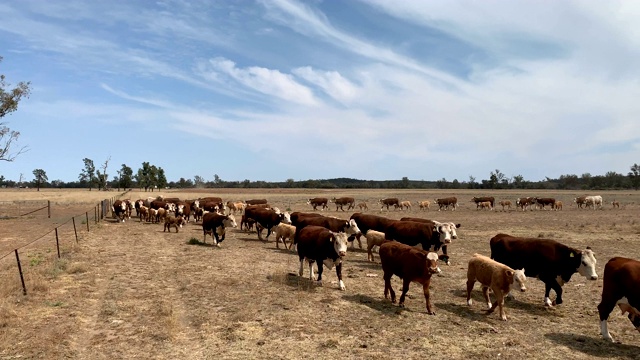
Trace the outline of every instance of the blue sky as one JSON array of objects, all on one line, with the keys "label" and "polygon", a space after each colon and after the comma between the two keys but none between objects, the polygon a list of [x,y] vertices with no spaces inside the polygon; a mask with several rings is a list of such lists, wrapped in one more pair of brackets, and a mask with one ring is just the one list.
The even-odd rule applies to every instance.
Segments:
[{"label": "blue sky", "polygon": [[640,3],[629,1],[392,1],[385,0],[311,1],[270,0],[266,1],[22,1],[0,3],[0,71],[10,82],[31,81],[33,91],[16,112],[2,120],[22,134],[18,145],[31,148],[12,163],[0,162],[0,174],[10,179],[33,179],[32,170],[44,168],[50,180],[76,181],[86,156],[98,166],[110,157],[109,172],[113,176],[123,163],[137,170],[145,160],[164,169],[169,180],[199,176],[211,181],[216,173],[224,180],[256,180],[277,181],[333,178],[450,180],[487,179],[496,168],[509,177],[521,174],[527,181],[572,174],[601,175],[610,170],[626,174],[632,164],[640,162],[640,21]]}]

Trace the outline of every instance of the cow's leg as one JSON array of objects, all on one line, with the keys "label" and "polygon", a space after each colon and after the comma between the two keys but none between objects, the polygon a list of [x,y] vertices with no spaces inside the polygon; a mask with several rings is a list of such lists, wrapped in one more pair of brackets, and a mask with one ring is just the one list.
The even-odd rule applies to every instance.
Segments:
[{"label": "cow's leg", "polygon": [[489,293],[489,287],[488,287],[484,285],[482,287],[483,298],[484,296],[488,309],[488,313],[492,313],[495,309],[495,304],[492,306]]},{"label": "cow's leg", "polygon": [[467,283],[467,303],[470,307],[472,305],[471,294],[472,291],[475,284],[475,279],[473,278],[468,278]]},{"label": "cow's leg", "polygon": [[[432,309],[430,298],[429,286],[430,282],[428,279],[423,285],[423,291],[426,303],[426,307],[428,315],[435,315],[435,313]],[[408,289],[408,284],[407,287]]]},{"label": "cow's leg", "polygon": [[496,302],[499,308],[500,316],[503,321],[506,321],[507,319],[506,313],[504,309],[504,295],[500,289],[494,289],[494,294],[496,297]]},{"label": "cow's leg", "polygon": [[313,261],[309,260],[308,259],[310,274],[310,280],[313,281],[315,280],[315,277],[313,269]]},{"label": "cow's leg", "polygon": [[608,329],[608,323],[607,321],[611,312],[612,312],[616,305],[616,301],[612,301],[612,299],[608,298],[605,299],[603,295],[603,298],[597,308],[599,313],[601,331],[601,335],[607,340],[612,342],[614,341]]},{"label": "cow's leg", "polygon": [[384,273],[383,277],[385,282],[385,287],[384,291],[385,299],[388,299],[389,292],[390,293],[391,299],[391,303],[394,304],[396,303],[396,298],[395,293],[391,285],[391,277],[394,275],[390,272],[388,273]]},{"label": "cow's leg", "polygon": [[342,261],[340,264],[336,265],[336,272],[339,282],[338,282],[340,290],[344,291],[345,290],[346,290],[344,283],[342,279]]},{"label": "cow's leg", "polygon": [[323,261],[319,260],[317,262],[316,260],[318,271],[317,284],[321,286],[322,286],[322,276],[324,265],[323,266]]},{"label": "cow's leg", "polygon": [[373,250],[372,252],[372,250],[374,245],[373,242],[366,241],[368,242],[367,246],[368,260],[372,262],[374,262]]},{"label": "cow's leg", "polygon": [[271,227],[268,227],[267,230],[267,235],[265,239],[265,242],[268,242],[268,238],[272,232],[271,231]]},{"label": "cow's leg", "polygon": [[219,247],[219,238],[217,230],[217,227],[214,227],[212,231],[212,233],[214,240],[213,244]]},{"label": "cow's leg", "polygon": [[[404,301],[407,293],[409,289],[410,281],[408,277],[403,279],[403,286],[401,296],[399,300],[399,305],[400,307],[404,307]],[[425,296],[427,296],[426,293]]]},{"label": "cow's leg", "polygon": [[300,257],[300,263],[299,272],[299,276],[303,276],[304,260],[304,258],[302,257]]}]

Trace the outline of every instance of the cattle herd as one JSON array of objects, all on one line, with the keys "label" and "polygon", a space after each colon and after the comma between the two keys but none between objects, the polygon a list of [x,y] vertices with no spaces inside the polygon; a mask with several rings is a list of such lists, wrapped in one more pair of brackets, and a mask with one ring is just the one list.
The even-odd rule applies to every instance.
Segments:
[{"label": "cattle herd", "polygon": [[[252,230],[254,225],[259,240],[267,242],[271,234],[275,232],[276,247],[282,241],[284,247],[297,252],[299,261],[299,276],[303,276],[305,262],[309,268],[309,280],[322,284],[323,267],[336,268],[339,290],[346,290],[341,271],[349,245],[353,248],[356,240],[362,250],[362,238],[366,238],[368,261],[374,261],[373,248],[377,246],[384,279],[384,296],[395,304],[396,296],[390,281],[394,275],[402,279],[402,289],[398,305],[403,306],[411,282],[422,284],[427,314],[435,314],[431,305],[429,286],[433,275],[442,272],[437,262],[450,263],[447,249],[457,237],[457,231],[462,224],[406,216],[397,221],[380,215],[355,212],[347,219],[321,215],[317,212],[284,212],[268,203],[266,198],[224,203],[220,197],[206,197],[193,200],[181,200],[177,198],[159,198],[115,201],[112,209],[113,215],[119,222],[132,217],[134,209],[140,222],[163,223],[165,231],[177,230],[192,220],[201,222],[204,243],[208,234],[212,237],[214,245],[219,247],[224,240],[227,228],[237,228],[234,214],[241,214],[241,229]],[[504,297],[514,296],[513,292],[526,290],[526,277],[535,277],[545,284],[544,306],[562,305],[563,286],[576,272],[589,280],[597,280],[595,253],[590,248],[576,249],[551,239],[515,237],[504,233],[499,233],[489,240],[490,257],[474,254],[468,262],[467,273],[467,304],[472,305],[471,293],[476,282],[480,283],[489,314],[498,307],[501,320],[508,320],[504,308]],[[640,330],[640,261],[616,256],[607,262],[604,269],[602,299],[598,307],[602,337],[613,342],[606,321],[616,306],[629,318],[635,328]],[[332,202],[338,211],[369,209],[366,203],[356,203],[353,197],[308,199],[306,203],[314,210],[326,210]],[[552,198],[525,197],[516,199],[515,206],[520,209],[562,209],[562,202]],[[603,205],[602,196],[584,196],[573,199],[576,206],[597,209]],[[379,199],[381,209],[411,209],[411,202],[393,198]],[[470,201],[476,204],[476,209],[495,209],[495,197],[473,197]],[[459,205],[456,197],[434,199],[439,210],[455,210]],[[427,200],[416,203],[421,210],[428,210],[431,202]],[[500,200],[499,206],[510,208],[512,204],[510,200]],[[555,291],[555,300],[551,300],[550,291]],[[494,304],[490,299],[490,290],[494,295]],[[314,263],[317,269],[317,280],[314,273]],[[611,206],[620,206],[615,200]]]}]

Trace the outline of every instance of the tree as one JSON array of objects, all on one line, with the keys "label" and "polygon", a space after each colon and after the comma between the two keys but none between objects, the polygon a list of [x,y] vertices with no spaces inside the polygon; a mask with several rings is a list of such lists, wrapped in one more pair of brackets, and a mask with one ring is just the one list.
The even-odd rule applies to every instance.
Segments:
[{"label": "tree", "polygon": [[98,189],[107,190],[107,183],[108,175],[106,171],[107,171],[108,165],[109,162],[111,157],[109,157],[102,166],[102,171],[101,173],[99,169],[97,172],[97,175]]},{"label": "tree", "polygon": [[167,180],[163,168],[159,167],[158,167],[156,171],[156,184],[159,189],[164,188],[166,188],[167,184]]},{"label": "tree", "polygon": [[[23,97],[28,98],[30,94],[30,82],[19,82],[14,89],[10,89],[11,85],[5,81],[5,75],[0,74],[0,120],[18,109],[18,105]],[[22,147],[15,153],[10,152],[12,146],[18,139],[21,133],[12,130],[8,127],[6,122],[0,121],[0,160],[10,162],[14,161],[17,156],[27,151],[27,147]],[[3,60],[0,55],[0,62]]]},{"label": "tree", "polygon": [[132,169],[125,164],[122,164],[120,170],[118,170],[119,177],[118,180],[118,188],[122,187],[124,189],[129,188],[132,186],[133,178],[133,173]]},{"label": "tree", "polygon": [[90,191],[92,190],[92,186],[96,181],[95,171],[95,167],[93,162],[91,159],[85,158],[83,160],[85,166],[79,176],[79,180],[84,183],[85,182],[87,182],[89,186]]},{"label": "tree", "polygon": [[409,177],[402,177],[401,184],[401,188],[406,189],[408,189],[410,186],[410,182],[408,178]]},{"label": "tree", "polygon": [[526,181],[525,181],[523,176],[521,175],[514,175],[512,179],[512,183],[514,188],[519,188],[524,189],[526,186]]},{"label": "tree", "polygon": [[476,178],[474,176],[470,175],[469,176],[468,188],[470,189],[474,189],[476,186]]},{"label": "tree", "polygon": [[632,187],[637,191],[640,187],[640,165],[634,163],[632,167],[631,165],[630,171],[631,170],[628,174],[628,176],[631,182]]},{"label": "tree", "polygon": [[48,178],[45,171],[41,169],[36,169],[32,171],[35,178],[34,181],[36,185],[38,191],[40,190],[40,186],[47,181],[48,181]]},{"label": "tree", "polygon": [[203,188],[205,184],[205,179],[201,176],[198,175],[194,176],[194,183],[196,188]]}]

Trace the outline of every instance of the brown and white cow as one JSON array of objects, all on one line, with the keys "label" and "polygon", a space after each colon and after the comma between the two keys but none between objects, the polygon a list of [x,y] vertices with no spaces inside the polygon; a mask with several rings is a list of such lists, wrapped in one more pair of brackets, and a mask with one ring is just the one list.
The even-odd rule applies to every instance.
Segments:
[{"label": "brown and white cow", "polygon": [[416,282],[423,285],[423,293],[425,298],[427,313],[430,315],[435,315],[431,305],[429,288],[432,275],[441,272],[437,264],[438,260],[438,255],[434,252],[429,252],[422,250],[394,241],[385,241],[380,247],[379,254],[383,271],[383,276],[385,284],[384,293],[386,300],[390,292],[392,304],[396,302],[396,298],[395,293],[391,285],[391,279],[394,274],[403,280],[402,292],[399,301],[399,306],[404,308],[404,301],[411,282]]},{"label": "brown and white cow", "polygon": [[512,203],[510,200],[503,200],[499,202],[499,205],[503,206],[502,207],[502,211],[505,211],[505,207],[509,210],[511,209]]},{"label": "brown and white cow", "polygon": [[[223,230],[227,227],[237,228],[237,224],[233,215],[229,214],[227,216],[215,213],[208,213],[203,216],[202,226],[203,228],[203,242],[206,243],[206,235],[210,234],[214,240],[213,245],[220,247],[220,243],[224,240],[225,231]],[[219,233],[223,235],[219,238]]]},{"label": "brown and white cow", "polygon": [[516,206],[519,207],[524,211],[528,208],[530,208],[532,211],[532,207],[534,203],[534,198],[532,197],[525,197],[523,198],[518,198],[516,201]]},{"label": "brown and white cow", "polygon": [[609,333],[607,320],[610,314],[618,305],[623,314],[628,313],[628,318],[639,332],[640,330],[640,261],[622,257],[614,257],[606,263],[604,270],[602,294],[602,298],[598,308],[601,330],[601,334],[604,338],[613,342],[613,339]]},{"label": "brown and white cow", "polygon": [[[351,219],[349,220],[345,220],[332,217],[318,216],[314,217],[305,217],[299,218],[296,224],[297,234],[301,228],[312,225],[315,226],[322,226],[334,232],[338,232],[345,233],[349,236],[349,240],[353,241],[356,237],[356,235],[361,235],[361,231],[358,226],[355,220]],[[298,234],[294,238],[294,244],[297,244],[298,238]],[[362,249],[362,244],[358,238],[360,248]],[[354,243],[352,242],[351,246],[353,247]]]},{"label": "brown and white cow", "polygon": [[[575,249],[550,239],[514,237],[510,235],[499,233],[490,240],[491,258],[513,269],[526,269],[526,277],[536,277],[545,283],[545,293],[544,304],[549,306],[562,304],[562,286],[571,279],[572,275],[576,272],[590,280],[597,280],[598,276],[596,272],[596,259],[592,250],[588,247],[584,250]],[[549,297],[552,288],[556,293],[556,300],[552,303]]]},{"label": "brown and white cow", "polygon": [[427,219],[411,217],[404,217],[399,220],[402,221],[409,221],[423,223],[433,227],[432,237],[427,243],[430,248],[422,248],[425,250],[433,251],[437,253],[441,248],[443,255],[440,256],[440,260],[444,261],[448,265],[450,265],[450,258],[448,254],[448,246],[453,240],[458,238],[456,229],[461,227],[461,224],[456,224],[452,222],[441,222]]},{"label": "brown and white cow", "polygon": [[394,206],[394,208],[398,208],[400,206],[399,203],[399,199],[397,198],[386,198],[384,199],[380,199],[379,202],[381,205],[381,212],[386,206],[386,208],[388,211],[390,206]]},{"label": "brown and white cow", "polygon": [[343,197],[337,198],[333,197],[332,202],[336,204],[336,211],[340,210],[344,211],[343,206],[347,205],[349,210],[353,208],[355,208],[355,199],[352,197]]},{"label": "brown and white cow", "polygon": [[115,200],[112,206],[112,210],[113,218],[118,222],[125,222],[126,213],[127,209],[127,206],[125,202],[121,200]]},{"label": "brown and white cow", "polygon": [[337,233],[320,226],[309,225],[296,230],[297,246],[297,250],[300,262],[299,276],[303,276],[304,262],[307,261],[309,265],[310,280],[314,281],[313,263],[317,263],[318,273],[317,283],[322,286],[322,275],[324,266],[331,269],[335,266],[340,290],[345,290],[345,286],[342,278],[342,271],[343,259],[346,255],[347,251],[348,238],[347,234],[339,232]]},{"label": "brown and white cow", "polygon": [[541,198],[535,197],[534,199],[534,203],[536,204],[538,209],[544,209],[548,205],[552,210],[556,200],[553,198]]},{"label": "brown and white cow", "polygon": [[165,220],[163,229],[163,233],[164,232],[168,230],[170,232],[171,227],[175,227],[176,231],[176,233],[178,233],[178,229],[182,227],[186,224],[186,219],[179,215],[175,217],[170,215],[165,218]]},{"label": "brown and white cow", "polygon": [[[271,209],[265,209],[254,206],[249,206],[245,209],[245,213],[244,215],[246,219],[253,219],[256,223],[258,239],[262,241],[268,241],[268,237],[270,236],[273,227],[277,226],[280,222],[291,223],[290,217],[288,213],[279,213]],[[267,229],[267,235],[265,239],[262,238],[262,228]]]},{"label": "brown and white cow", "polygon": [[350,218],[351,220],[355,220],[361,233],[356,235],[356,238],[360,244],[360,238],[362,234],[366,234],[366,232],[370,230],[374,230],[382,232],[385,232],[387,227],[396,220],[394,220],[381,216],[369,214],[358,213],[354,213]]},{"label": "brown and white cow", "polygon": [[618,201],[614,200],[611,202],[612,208],[618,208],[619,210],[620,204]]},{"label": "brown and white cow", "polygon": [[575,203],[577,206],[577,208],[582,208],[585,204],[585,202],[587,197],[588,196],[585,195],[581,196],[574,198],[573,203]]},{"label": "brown and white cow", "polygon": [[479,204],[485,202],[490,202],[490,208],[493,209],[495,205],[495,198],[493,197],[473,197],[471,200],[471,202],[475,202],[477,206],[477,208],[480,207]]},{"label": "brown and white cow", "polygon": [[318,197],[314,198],[308,199],[307,204],[312,206],[313,210],[317,210],[317,207],[320,206],[323,211],[328,208],[328,199],[326,198],[321,197]]},{"label": "brown and white cow", "polygon": [[457,207],[457,198],[455,197],[448,197],[446,198],[439,198],[435,199],[435,203],[438,205],[438,211],[439,211],[443,210],[441,209],[448,210],[449,206],[453,212]]}]

